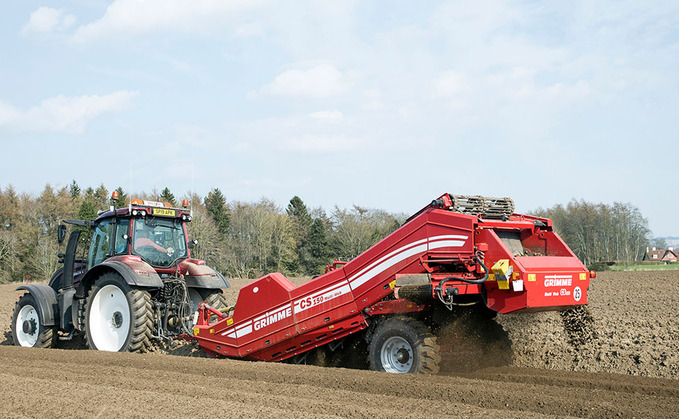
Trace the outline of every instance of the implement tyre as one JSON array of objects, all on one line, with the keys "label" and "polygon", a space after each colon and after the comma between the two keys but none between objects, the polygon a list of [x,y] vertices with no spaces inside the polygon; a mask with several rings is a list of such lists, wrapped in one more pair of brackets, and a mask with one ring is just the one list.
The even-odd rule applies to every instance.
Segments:
[{"label": "implement tyre", "polygon": [[29,293],[25,293],[17,302],[13,312],[11,326],[11,332],[14,345],[28,347],[45,348],[55,346],[57,336],[55,332],[56,328],[46,326],[41,322],[42,315],[33,295]]},{"label": "implement tyre", "polygon": [[399,316],[379,320],[370,341],[368,348],[370,369],[377,371],[384,371],[392,373],[434,374],[438,373],[440,360],[439,349],[436,338],[427,327],[421,322],[412,318]]},{"label": "implement tyre", "polygon": [[85,310],[85,324],[87,345],[90,349],[106,351],[133,352],[145,352],[150,345],[153,327],[153,312],[150,294],[145,290],[131,287],[116,273],[106,273],[96,280],[87,298]]}]

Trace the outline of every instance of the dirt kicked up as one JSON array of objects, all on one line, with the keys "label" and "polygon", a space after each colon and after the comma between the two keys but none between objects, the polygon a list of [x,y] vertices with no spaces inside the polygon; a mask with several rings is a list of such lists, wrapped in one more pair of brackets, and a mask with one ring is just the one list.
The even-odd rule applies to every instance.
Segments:
[{"label": "dirt kicked up", "polygon": [[[676,303],[679,292],[679,270],[654,273],[600,273],[590,286],[589,311],[564,315],[557,312],[499,315],[492,321],[456,321],[440,331],[439,343],[443,351],[442,373],[436,376],[394,375],[369,371],[203,358],[200,352],[187,345],[145,354],[110,353],[63,349],[33,349],[10,346],[9,321],[16,297],[15,285],[0,285],[0,331],[4,331],[4,341],[0,347],[0,417],[38,417],[67,415],[73,417],[155,417],[207,415],[225,417],[419,417],[500,415],[514,417],[574,416],[579,417],[679,417],[679,310]],[[228,299],[234,303],[238,288],[248,281],[233,281],[234,288],[226,291]],[[583,333],[563,325],[590,323],[592,333]]]}]

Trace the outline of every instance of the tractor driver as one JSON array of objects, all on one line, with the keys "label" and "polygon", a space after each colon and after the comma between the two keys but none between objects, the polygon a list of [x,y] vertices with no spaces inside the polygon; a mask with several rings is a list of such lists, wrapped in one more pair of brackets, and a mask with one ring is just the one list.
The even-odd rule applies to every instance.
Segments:
[{"label": "tractor driver", "polygon": [[161,253],[167,254],[168,250],[157,244],[150,238],[150,232],[146,229],[141,229],[136,232],[135,236],[134,245],[135,250],[137,250],[141,247],[147,246],[151,247],[157,251]]}]

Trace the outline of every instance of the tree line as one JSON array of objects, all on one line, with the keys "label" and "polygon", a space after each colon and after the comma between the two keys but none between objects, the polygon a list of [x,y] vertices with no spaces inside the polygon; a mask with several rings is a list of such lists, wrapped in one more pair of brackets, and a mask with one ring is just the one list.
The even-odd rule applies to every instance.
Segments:
[{"label": "tree line", "polygon": [[[123,188],[118,187],[118,206],[128,205],[131,198],[168,202],[177,208],[185,198],[189,200],[193,216],[189,229],[190,238],[198,241],[191,256],[201,259],[227,276],[254,278],[270,272],[281,272],[288,275],[312,276],[323,273],[327,264],[332,262],[334,258],[351,259],[399,227],[407,216],[354,206],[349,209],[334,208],[330,213],[321,208],[310,209],[298,196],[293,197],[285,208],[278,207],[272,200],[262,199],[257,202],[229,202],[219,188],[214,188],[204,198],[195,194],[176,197],[168,188],[130,196]],[[65,243],[57,244],[56,229],[62,219],[96,219],[98,211],[109,209],[111,192],[103,185],[82,189],[74,180],[68,187],[55,188],[48,184],[38,196],[18,192],[10,185],[0,191],[0,282],[48,279],[60,267],[57,254],[65,251]]]},{"label": "tree line", "polygon": [[539,209],[533,212],[535,215],[551,219],[555,230],[569,246],[583,263],[587,265],[618,262],[631,263],[642,260],[647,246],[651,244],[663,246],[664,240],[652,239],[647,219],[643,217],[639,209],[628,203],[615,202],[611,205],[590,203],[583,200],[573,200],[564,206],[560,204],[548,209]]},{"label": "tree line", "polygon": [[[167,202],[176,207],[186,198],[190,201],[193,217],[190,227],[190,238],[199,240],[192,254],[227,276],[255,278],[270,272],[308,276],[320,274],[334,258],[346,260],[353,258],[398,228],[408,216],[357,206],[347,209],[336,207],[328,213],[322,208],[308,208],[300,197],[294,196],[284,208],[265,198],[257,202],[229,202],[219,188],[214,188],[204,197],[193,194],[178,198],[168,189],[130,196],[118,187],[119,206],[127,205],[132,197]],[[57,244],[56,229],[62,219],[95,219],[99,210],[109,209],[111,192],[103,185],[82,189],[74,180],[68,187],[55,188],[47,184],[38,196],[18,192],[10,185],[0,191],[0,282],[48,279],[59,267],[57,254],[64,251],[65,243]],[[618,203],[606,205],[573,200],[565,206],[560,205],[547,209],[538,209],[532,214],[552,219],[556,230],[581,260],[586,264],[605,261],[639,261],[650,242],[650,232],[646,220],[634,205]]]}]

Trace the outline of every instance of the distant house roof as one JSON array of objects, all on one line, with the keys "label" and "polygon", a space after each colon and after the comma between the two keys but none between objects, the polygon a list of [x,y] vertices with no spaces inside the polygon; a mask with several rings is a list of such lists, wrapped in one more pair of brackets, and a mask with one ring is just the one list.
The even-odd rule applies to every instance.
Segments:
[{"label": "distant house roof", "polygon": [[654,261],[675,262],[679,260],[679,251],[672,248],[666,249],[659,249],[653,248],[652,250],[648,250],[644,256],[643,261]]}]

